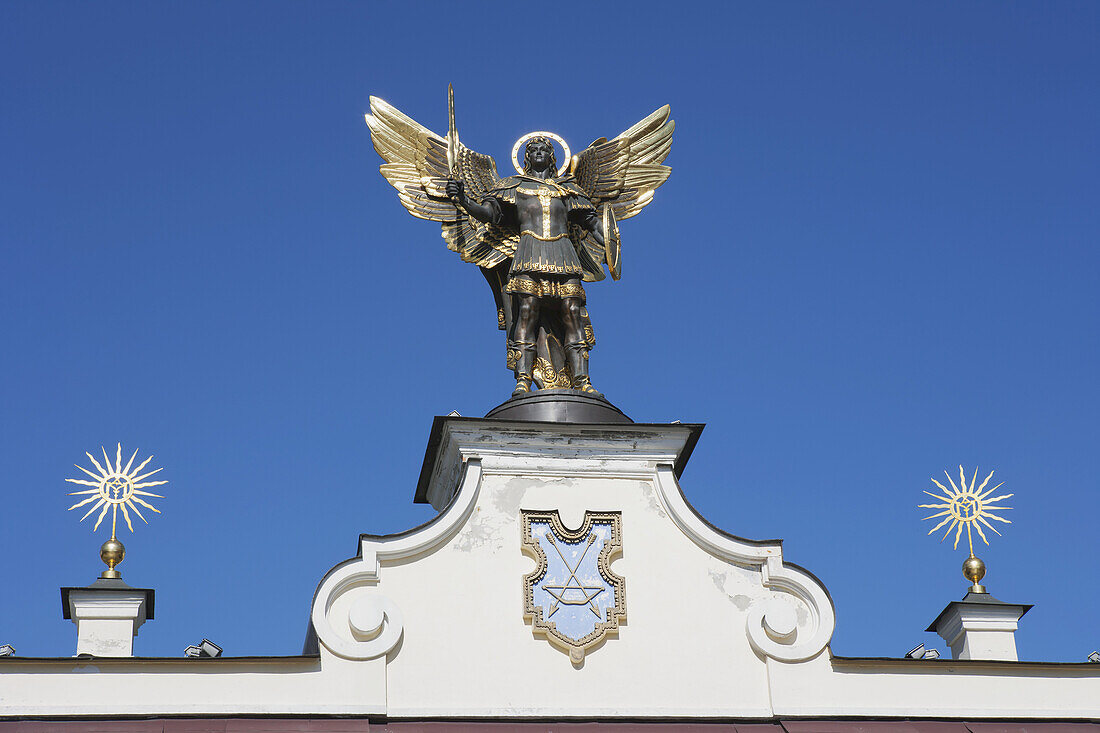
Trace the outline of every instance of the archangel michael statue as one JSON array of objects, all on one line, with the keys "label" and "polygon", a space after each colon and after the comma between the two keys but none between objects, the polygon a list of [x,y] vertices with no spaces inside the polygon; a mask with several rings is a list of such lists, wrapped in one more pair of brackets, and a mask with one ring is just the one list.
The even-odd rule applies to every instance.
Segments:
[{"label": "archangel michael statue", "polygon": [[[518,139],[511,154],[517,175],[500,178],[493,157],[472,151],[459,142],[454,122],[453,92],[449,94],[450,128],[444,139],[382,100],[372,96],[366,119],[376,151],[385,161],[379,171],[398,192],[401,204],[415,217],[440,222],[447,247],[480,268],[493,293],[497,308],[497,326],[507,334],[507,367],[515,373],[514,397],[530,392],[532,388],[577,390],[600,398],[589,377],[589,352],[596,343],[582,283],[604,280],[604,265],[616,281],[622,272],[618,221],[637,215],[652,199],[655,191],[668,177],[671,169],[662,164],[669,153],[674,126],[667,104],[611,140],[600,138],[574,157],[562,137],[550,132],[532,132]],[[565,162],[558,168],[553,142],[562,146]]]}]

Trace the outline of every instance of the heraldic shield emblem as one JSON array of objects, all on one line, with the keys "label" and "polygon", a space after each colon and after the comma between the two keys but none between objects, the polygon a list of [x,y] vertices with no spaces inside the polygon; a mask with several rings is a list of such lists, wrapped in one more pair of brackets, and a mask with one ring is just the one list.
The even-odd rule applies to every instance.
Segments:
[{"label": "heraldic shield emblem", "polygon": [[611,560],[622,553],[621,512],[586,512],[581,526],[575,530],[566,530],[557,511],[523,511],[523,551],[539,563],[534,571],[524,577],[525,619],[531,622],[534,632],[544,634],[551,643],[568,652],[572,661],[580,664],[587,650],[598,644],[610,633],[617,632],[619,624],[626,622],[625,579],[610,571]]}]

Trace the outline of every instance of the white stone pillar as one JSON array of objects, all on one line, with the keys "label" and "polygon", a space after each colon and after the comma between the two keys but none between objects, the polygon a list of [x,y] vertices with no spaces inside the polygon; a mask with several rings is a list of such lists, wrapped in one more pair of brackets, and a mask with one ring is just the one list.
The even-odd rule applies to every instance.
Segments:
[{"label": "white stone pillar", "polygon": [[952,601],[926,630],[938,633],[951,648],[953,659],[1018,661],[1014,636],[1019,620],[1032,606],[1002,602],[987,593],[968,592],[961,601]]},{"label": "white stone pillar", "polygon": [[77,655],[86,654],[101,657],[124,657],[133,656],[133,640],[142,624],[153,617],[154,590],[132,588],[119,579],[100,579],[88,587],[61,588],[64,618],[72,620],[77,626]]}]

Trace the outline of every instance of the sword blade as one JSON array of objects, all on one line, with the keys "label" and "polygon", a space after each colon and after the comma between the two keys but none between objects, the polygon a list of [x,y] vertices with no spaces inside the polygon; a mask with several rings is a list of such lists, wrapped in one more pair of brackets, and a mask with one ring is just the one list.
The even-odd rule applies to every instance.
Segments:
[{"label": "sword blade", "polygon": [[455,121],[453,86],[449,83],[448,88],[448,116],[449,124],[447,140],[447,149],[448,167],[453,176],[455,171],[457,154],[458,138]]}]

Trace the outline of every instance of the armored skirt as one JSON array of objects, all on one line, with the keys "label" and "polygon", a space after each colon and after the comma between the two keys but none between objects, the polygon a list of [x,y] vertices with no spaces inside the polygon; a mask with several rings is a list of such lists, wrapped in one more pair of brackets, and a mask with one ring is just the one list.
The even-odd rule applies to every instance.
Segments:
[{"label": "armored skirt", "polygon": [[555,298],[578,297],[584,300],[585,295],[581,280],[584,272],[570,238],[565,234],[552,239],[545,239],[528,231],[523,231],[513,259],[509,279],[504,292]]}]

